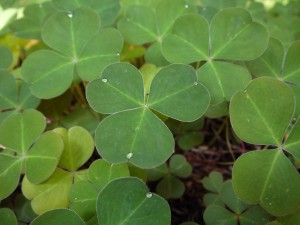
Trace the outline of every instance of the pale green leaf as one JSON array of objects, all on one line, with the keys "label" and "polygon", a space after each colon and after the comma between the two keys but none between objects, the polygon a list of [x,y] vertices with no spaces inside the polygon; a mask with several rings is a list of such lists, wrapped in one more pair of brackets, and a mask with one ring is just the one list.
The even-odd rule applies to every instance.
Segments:
[{"label": "pale green leaf", "polygon": [[52,131],[48,131],[42,135],[38,140],[31,148],[26,156],[26,163],[25,165],[27,178],[31,183],[38,184],[48,179],[54,172],[58,163],[64,147],[63,142],[59,135],[58,135]]},{"label": "pale green leaf", "polygon": [[68,130],[64,128],[57,128],[53,131],[56,133],[62,138],[64,145],[62,155],[59,162],[59,166],[69,171],[73,172],[79,169],[91,156],[93,152],[94,148],[94,142],[93,138],[88,131],[81,127],[75,126]]},{"label": "pale green leaf", "polygon": [[[53,175],[46,181],[40,184],[36,185],[29,182],[25,175],[22,184],[22,191],[25,197],[31,200],[31,204],[33,209],[35,213],[40,214],[50,210],[60,208],[64,208],[68,206],[69,202],[68,197],[69,191],[72,185],[73,179],[72,175],[60,169],[56,169]],[[44,203],[47,202],[47,204]]]}]

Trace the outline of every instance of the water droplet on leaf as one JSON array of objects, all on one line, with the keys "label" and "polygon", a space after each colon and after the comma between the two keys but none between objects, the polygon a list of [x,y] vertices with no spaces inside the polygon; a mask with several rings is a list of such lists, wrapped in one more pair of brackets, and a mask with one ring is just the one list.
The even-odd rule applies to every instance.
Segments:
[{"label": "water droplet on leaf", "polygon": [[188,4],[185,4],[185,7],[186,9],[190,7],[189,6]]},{"label": "water droplet on leaf", "polygon": [[67,15],[69,18],[72,18],[73,16],[72,12],[68,12]]},{"label": "water droplet on leaf", "polygon": [[128,153],[126,156],[127,159],[131,159],[133,155],[133,153]]},{"label": "water droplet on leaf", "polygon": [[149,191],[146,195],[147,198],[151,198],[152,197],[152,193],[150,192]]},{"label": "water droplet on leaf", "polygon": [[193,85],[198,85],[197,81],[196,83],[195,81]]},{"label": "water droplet on leaf", "polygon": [[102,82],[107,83],[108,80],[105,78],[104,79],[103,77]]}]

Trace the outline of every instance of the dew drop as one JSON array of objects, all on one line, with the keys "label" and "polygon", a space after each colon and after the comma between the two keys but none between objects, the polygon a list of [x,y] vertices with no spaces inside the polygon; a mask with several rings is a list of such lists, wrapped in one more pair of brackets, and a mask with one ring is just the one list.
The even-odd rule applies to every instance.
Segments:
[{"label": "dew drop", "polygon": [[184,4],[186,5],[184,6],[186,9],[190,7],[189,6],[188,4]]},{"label": "dew drop", "polygon": [[104,79],[103,77],[102,82],[107,83],[108,81],[105,77]]},{"label": "dew drop", "polygon": [[128,153],[126,156],[127,159],[131,159],[133,155],[133,153]]},{"label": "dew drop", "polygon": [[269,203],[270,207],[272,204],[273,203]]},{"label": "dew drop", "polygon": [[69,18],[72,18],[73,16],[72,12],[68,12],[67,15]]},{"label": "dew drop", "polygon": [[146,195],[147,198],[151,198],[152,197],[152,193],[150,192],[149,191]]},{"label": "dew drop", "polygon": [[115,54],[118,56],[120,56],[120,53]]},{"label": "dew drop", "polygon": [[197,81],[196,83],[195,81],[193,85],[198,85]]},{"label": "dew drop", "polygon": [[78,198],[76,196],[74,200],[77,200]]}]

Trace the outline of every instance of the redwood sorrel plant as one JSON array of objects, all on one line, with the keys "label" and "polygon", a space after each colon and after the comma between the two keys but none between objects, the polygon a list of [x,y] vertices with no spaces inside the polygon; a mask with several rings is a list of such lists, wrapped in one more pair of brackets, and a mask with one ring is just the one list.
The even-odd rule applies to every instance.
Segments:
[{"label": "redwood sorrel plant", "polygon": [[[231,139],[253,149],[243,149],[244,154],[235,154],[230,147],[230,137],[226,136],[228,151],[233,157],[232,179],[224,182],[221,174],[213,171],[201,181],[208,193],[202,198],[206,209],[203,215],[206,225],[280,224],[285,225],[300,224],[300,178],[298,170],[300,163],[300,67],[299,63],[300,49],[300,1],[292,0],[270,6],[251,0],[140,0],[33,0],[29,1],[2,0],[0,6],[0,224],[11,225],[23,224],[38,225],[147,225],[170,225],[172,216],[168,200],[182,197],[186,189],[184,181],[193,172],[193,163],[188,161],[182,153],[202,145],[206,147],[204,127],[205,119],[225,121],[217,133],[225,127],[234,131]],[[202,221],[183,222],[182,225],[194,225]],[[155,186],[152,192],[147,186]]]}]

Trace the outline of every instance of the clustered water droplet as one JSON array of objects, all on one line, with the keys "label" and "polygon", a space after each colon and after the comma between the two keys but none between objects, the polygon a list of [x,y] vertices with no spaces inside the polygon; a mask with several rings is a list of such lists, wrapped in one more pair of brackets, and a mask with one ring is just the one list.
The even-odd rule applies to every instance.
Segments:
[{"label": "clustered water droplet", "polygon": [[193,85],[198,85],[197,81],[196,83],[195,81]]},{"label": "clustered water droplet", "polygon": [[147,198],[151,198],[152,197],[152,193],[150,192],[149,191],[146,195]]},{"label": "clustered water droplet", "polygon": [[185,4],[185,7],[186,9],[190,7],[189,6],[188,4]]},{"label": "clustered water droplet", "polygon": [[128,153],[126,156],[127,159],[131,159],[133,155],[133,153]]},{"label": "clustered water droplet", "polygon": [[102,82],[107,83],[109,81],[105,78],[102,78]]},{"label": "clustered water droplet", "polygon": [[117,56],[120,56],[120,53],[116,53]]}]

